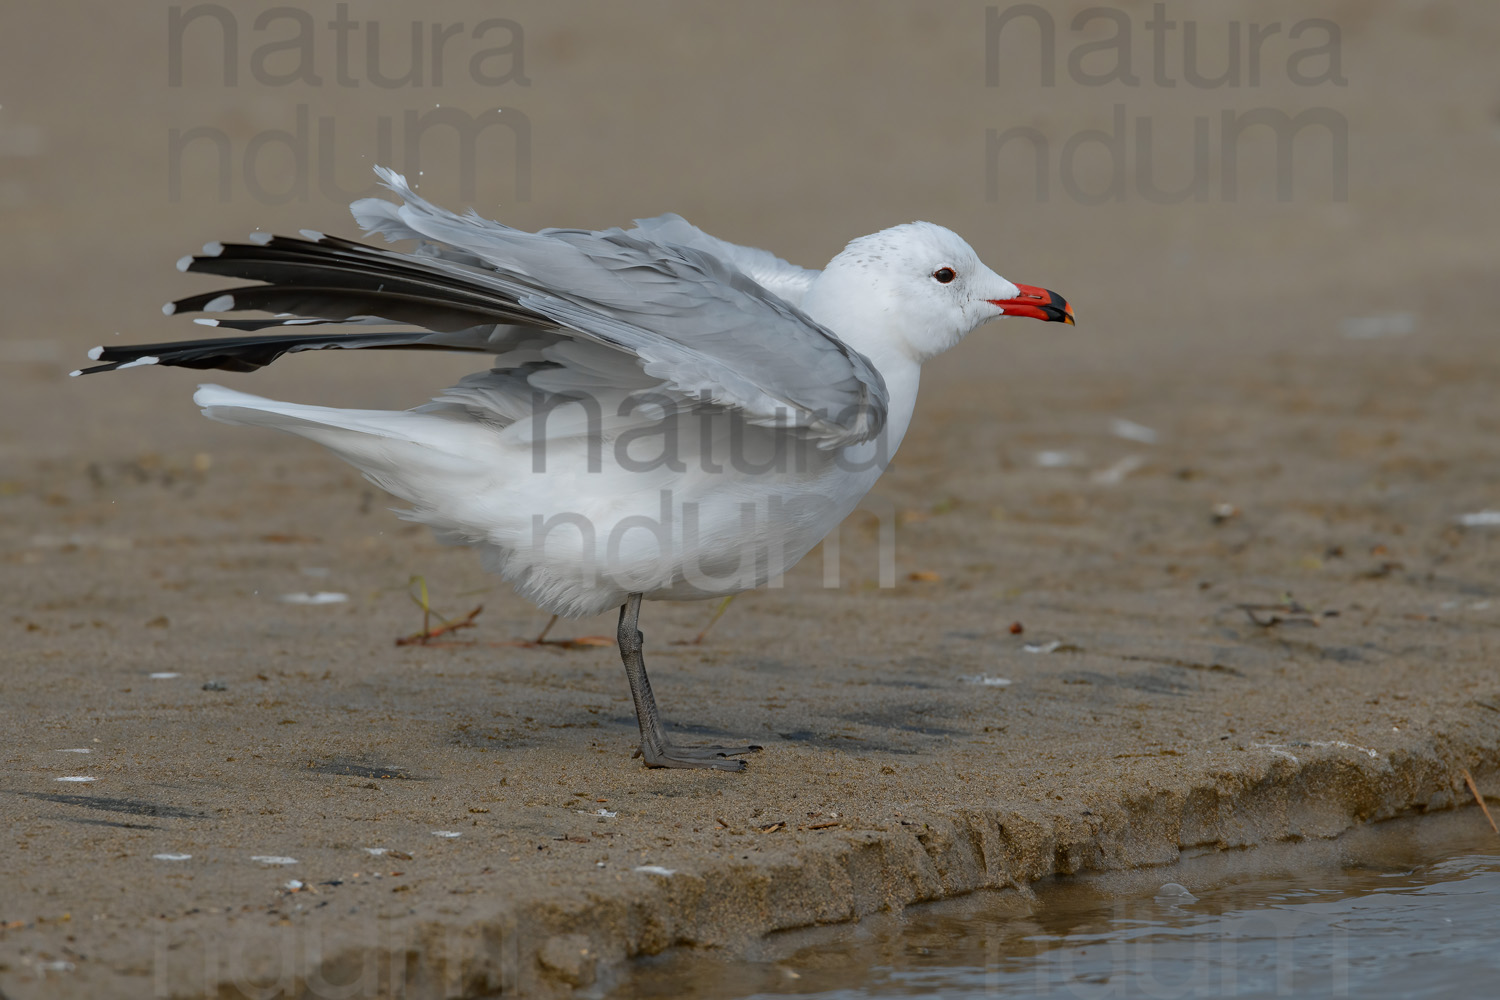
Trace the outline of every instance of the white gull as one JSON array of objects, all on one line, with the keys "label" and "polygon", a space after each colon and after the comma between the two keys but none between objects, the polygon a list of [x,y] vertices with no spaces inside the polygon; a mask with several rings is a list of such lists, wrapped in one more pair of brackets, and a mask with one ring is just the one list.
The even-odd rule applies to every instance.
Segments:
[{"label": "white gull", "polygon": [[[794,266],[767,252],[715,239],[673,214],[639,222],[634,229],[520,231],[470,214],[459,216],[424,201],[395,172],[380,170],[383,181],[404,203],[362,198],[351,209],[365,232],[419,243],[407,254],[304,231],[302,240],[256,233],[246,244],[209,243],[179,269],[261,282],[171,302],[165,313],[263,311],[273,318],[197,320],[234,335],[187,342],[94,348],[87,373],[153,365],[252,371],[287,353],[318,349],[398,348],[473,351],[495,355],[492,367],[466,377],[428,404],[404,411],[340,409],[275,401],[207,383],[193,398],[216,421],[276,428],[319,442],[410,506],[400,516],[429,525],[442,540],[476,546],[485,564],[537,605],[561,616],[583,616],[620,606],[619,644],[633,693],[647,765],[743,769],[736,757],[759,747],[689,747],[667,740],[646,675],[637,624],[641,600],[720,598],[762,585],[785,572],[841,522],[875,483],[898,448],[914,411],[921,365],[991,319],[1011,315],[1072,324],[1071,307],[1055,292],[1010,282],[984,265],[967,242],[943,227],[917,221],[854,240],[820,272]],[[329,323],[365,325],[374,332],[321,332]]]}]

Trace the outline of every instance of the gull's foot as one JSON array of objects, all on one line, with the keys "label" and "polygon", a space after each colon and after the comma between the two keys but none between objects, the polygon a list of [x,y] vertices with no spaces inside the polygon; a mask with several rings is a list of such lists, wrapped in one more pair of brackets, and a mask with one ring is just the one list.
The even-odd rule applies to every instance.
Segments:
[{"label": "gull's foot", "polygon": [[737,772],[745,770],[747,766],[745,761],[729,759],[735,756],[761,751],[762,747],[757,745],[735,746],[682,746],[667,744],[658,753],[645,748],[638,748],[634,755],[644,757],[646,766],[665,768],[706,768]]}]

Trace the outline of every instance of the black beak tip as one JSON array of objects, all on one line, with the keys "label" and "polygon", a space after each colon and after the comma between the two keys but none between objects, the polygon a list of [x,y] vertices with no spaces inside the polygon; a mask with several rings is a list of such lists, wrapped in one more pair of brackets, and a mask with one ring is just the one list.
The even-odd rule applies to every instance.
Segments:
[{"label": "black beak tip", "polygon": [[1046,310],[1051,321],[1064,323],[1068,325],[1076,325],[1071,305],[1061,296],[1049,291],[1051,298]]}]

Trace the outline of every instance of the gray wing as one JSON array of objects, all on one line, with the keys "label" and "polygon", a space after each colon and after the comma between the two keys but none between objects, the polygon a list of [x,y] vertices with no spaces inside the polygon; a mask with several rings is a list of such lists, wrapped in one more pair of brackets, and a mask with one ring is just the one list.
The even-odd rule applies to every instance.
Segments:
[{"label": "gray wing", "polygon": [[[363,199],[350,206],[359,225],[390,240],[417,239],[439,246],[435,260],[453,267],[472,259],[497,289],[557,330],[633,354],[645,372],[686,396],[741,410],[752,423],[800,429],[827,449],[874,438],[884,425],[888,396],[882,379],[871,363],[785,299],[713,252],[709,244],[731,248],[682,221],[652,220],[633,231],[556,229],[527,233],[469,214],[461,216],[432,205],[412,192],[401,175],[381,169],[382,180],[405,202],[400,205],[379,199]],[[736,248],[750,266],[769,271],[792,267],[763,251]],[[693,239],[699,246],[666,238],[675,235]]]},{"label": "gray wing", "polygon": [[[551,229],[529,234],[478,217],[447,212],[414,195],[399,174],[380,170],[383,180],[406,204],[366,198],[351,206],[357,220],[370,233],[421,241],[412,254],[382,249],[316,233],[304,233],[305,240],[258,235],[245,244],[208,244],[202,254],[179,261],[182,270],[253,280],[259,283],[187,298],[164,307],[168,313],[261,311],[273,318],[198,320],[241,335],[195,341],[96,348],[89,356],[100,363],[75,375],[152,364],[249,372],[285,354],[318,349],[433,349],[498,353],[502,368],[536,358],[536,351],[589,347],[626,362],[624,370],[603,357],[592,366],[633,386],[632,367],[688,401],[737,409],[752,423],[788,429],[826,449],[870,440],[884,427],[888,400],[884,382],[870,362],[792,304],[710,250],[711,238],[686,224],[654,219],[635,231]],[[396,332],[326,333],[315,328],[332,323],[407,325],[416,328]],[[752,267],[775,257],[724,243]],[[696,241],[698,245],[665,239],[672,232]]]}]

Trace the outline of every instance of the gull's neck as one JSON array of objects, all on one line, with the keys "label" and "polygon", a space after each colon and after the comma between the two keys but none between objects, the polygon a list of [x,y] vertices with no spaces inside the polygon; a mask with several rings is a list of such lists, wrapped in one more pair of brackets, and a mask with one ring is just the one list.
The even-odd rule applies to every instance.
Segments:
[{"label": "gull's neck", "polygon": [[905,339],[893,324],[893,316],[899,315],[882,294],[858,287],[857,283],[846,280],[846,276],[830,269],[821,273],[802,301],[801,307],[810,317],[869,360],[885,381],[889,399],[886,429],[886,456],[893,456],[909,425],[915,405],[919,383],[921,363],[910,351]]}]

